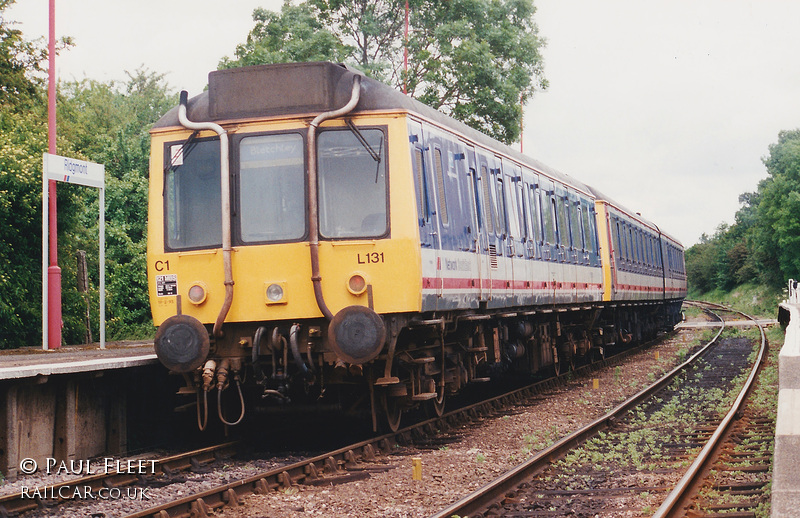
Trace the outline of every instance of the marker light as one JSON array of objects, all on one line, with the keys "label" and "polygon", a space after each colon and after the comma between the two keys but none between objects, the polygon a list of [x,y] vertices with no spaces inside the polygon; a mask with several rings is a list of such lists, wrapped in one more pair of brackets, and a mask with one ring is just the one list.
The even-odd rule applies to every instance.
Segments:
[{"label": "marker light", "polygon": [[202,283],[194,283],[190,288],[188,294],[188,298],[190,302],[196,305],[199,305],[206,301],[207,295],[207,291]]},{"label": "marker light", "polygon": [[359,295],[363,293],[366,289],[367,283],[364,277],[360,274],[353,274],[349,279],[347,285],[348,290],[354,295]]}]

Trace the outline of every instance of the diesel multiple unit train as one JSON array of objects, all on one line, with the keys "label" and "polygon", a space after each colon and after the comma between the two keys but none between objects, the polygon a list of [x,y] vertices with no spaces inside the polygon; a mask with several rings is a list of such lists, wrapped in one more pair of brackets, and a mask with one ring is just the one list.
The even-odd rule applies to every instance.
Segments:
[{"label": "diesel multiple unit train", "polygon": [[403,411],[420,406],[441,414],[447,397],[464,387],[510,371],[565,370],[576,360],[602,354],[608,347],[640,341],[678,323],[686,286],[682,245],[656,226],[586,185],[552,169],[346,66],[326,62],[261,66],[211,72],[208,91],[181,103],[153,126],[149,194],[148,275],[158,357],[169,370],[183,374],[185,386],[179,391],[197,398],[198,424],[205,428],[210,406],[225,424],[238,424],[249,406],[328,404],[371,412],[373,424],[398,428]]}]

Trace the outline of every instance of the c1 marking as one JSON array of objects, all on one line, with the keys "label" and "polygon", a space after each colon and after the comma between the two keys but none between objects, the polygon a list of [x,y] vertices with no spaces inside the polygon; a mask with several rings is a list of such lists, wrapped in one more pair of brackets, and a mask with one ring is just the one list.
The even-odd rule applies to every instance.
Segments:
[{"label": "c1 marking", "polygon": [[169,271],[169,261],[164,261],[158,260],[157,262],[156,260],[154,267],[156,271]]}]

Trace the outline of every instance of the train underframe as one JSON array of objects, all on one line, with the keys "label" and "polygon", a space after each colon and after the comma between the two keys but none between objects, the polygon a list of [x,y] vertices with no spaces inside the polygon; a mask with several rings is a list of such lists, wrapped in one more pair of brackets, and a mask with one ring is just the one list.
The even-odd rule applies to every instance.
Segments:
[{"label": "train underframe", "polygon": [[[184,376],[185,384],[178,393],[197,396],[198,427],[204,429],[208,421],[209,406],[214,407],[221,421],[227,425],[240,424],[248,407],[269,411],[307,406],[333,408],[371,417],[373,430],[397,430],[404,412],[419,408],[441,416],[448,397],[456,394],[469,384],[484,382],[510,374],[561,373],[573,368],[576,364],[604,357],[609,348],[625,347],[655,338],[659,332],[671,330],[681,319],[681,300],[651,302],[591,304],[486,313],[457,312],[382,315],[386,331],[386,344],[379,355],[370,361],[361,364],[344,362],[328,345],[325,319],[301,322],[226,324],[225,338],[212,343],[208,359],[202,368]],[[231,387],[233,396],[222,397]]]}]

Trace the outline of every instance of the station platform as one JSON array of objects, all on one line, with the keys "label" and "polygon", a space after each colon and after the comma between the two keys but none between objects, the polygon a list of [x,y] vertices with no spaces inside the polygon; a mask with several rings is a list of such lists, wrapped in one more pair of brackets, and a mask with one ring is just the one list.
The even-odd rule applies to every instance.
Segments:
[{"label": "station platform", "polygon": [[83,372],[102,371],[148,365],[158,363],[152,341],[148,342],[117,342],[107,343],[105,349],[100,349],[99,344],[76,346],[67,346],[56,349],[47,350],[31,347],[0,351],[0,380],[7,380]]},{"label": "station platform", "polygon": [[[169,392],[162,385],[169,372],[158,362],[152,342],[109,342],[103,350],[97,344],[85,346],[71,346],[50,350],[32,347],[0,351],[0,479],[14,480],[19,474],[20,460],[33,458],[42,466],[47,459],[86,459],[102,455],[123,453],[127,451],[131,415],[141,422]],[[142,422],[143,427],[153,427],[150,423]]]},{"label": "station platform", "polygon": [[780,304],[778,321],[786,326],[784,344],[779,354],[779,384],[777,418],[775,433],[771,502],[771,516],[775,518],[800,517],[800,479],[797,466],[800,465],[800,292],[797,281],[789,281],[789,299]]}]

